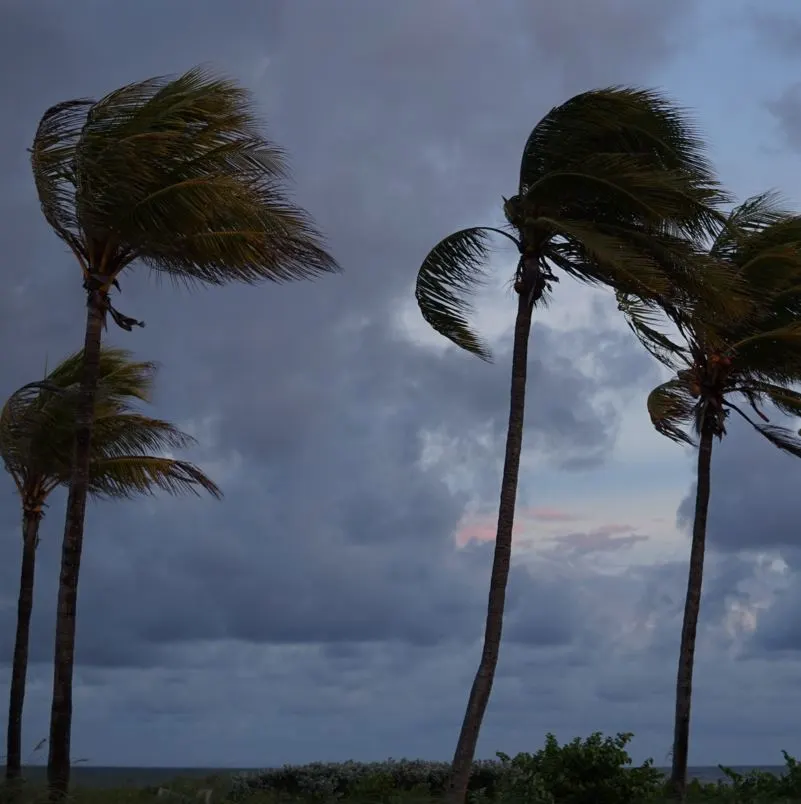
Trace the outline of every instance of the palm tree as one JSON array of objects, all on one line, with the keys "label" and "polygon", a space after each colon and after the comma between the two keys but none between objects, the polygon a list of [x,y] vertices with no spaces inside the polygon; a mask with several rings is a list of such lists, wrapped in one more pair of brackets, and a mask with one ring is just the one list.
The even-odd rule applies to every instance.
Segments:
[{"label": "palm tree", "polygon": [[[790,387],[801,379],[801,217],[781,210],[776,195],[768,193],[749,199],[731,213],[726,226],[712,244],[708,255],[749,288],[749,308],[744,316],[728,317],[710,309],[700,298],[689,312],[665,303],[661,316],[623,294],[618,299],[632,329],[650,352],[674,372],[672,378],[655,388],[648,397],[648,412],[656,431],[677,442],[698,447],[696,499],[677,679],[671,782],[673,794],[683,800],[686,794],[692,680],[697,628],[701,599],[713,442],[726,434],[726,419],[733,410],[773,445],[790,454],[801,458],[801,439],[796,431],[772,423],[762,409],[767,402],[787,415],[801,416],[801,395]],[[743,402],[753,411],[755,418],[743,411]]]},{"label": "palm tree", "polygon": [[[15,643],[13,659],[7,736],[6,781],[14,783],[21,777],[22,715],[26,681],[30,622],[32,610],[36,552],[43,510],[50,492],[70,481],[74,418],[82,367],[81,353],[68,358],[41,382],[28,384],[12,394],[0,413],[0,455],[14,482],[21,501],[23,548]],[[145,416],[131,407],[136,401],[149,401],[155,365],[147,362],[134,362],[125,350],[105,348],[100,351],[98,392],[90,464],[89,494],[98,498],[128,498],[160,489],[175,494],[202,489],[219,498],[219,488],[191,463],[157,455],[161,451],[186,447],[194,440],[167,422]]]},{"label": "palm tree", "polygon": [[[422,315],[433,328],[460,347],[488,361],[489,349],[469,328],[469,295],[484,278],[491,234],[513,241],[519,253],[514,285],[518,298],[514,332],[509,419],[483,650],[455,752],[450,793],[454,804],[464,801],[480,727],[491,690],[498,657],[508,574],[524,418],[528,342],[533,309],[550,291],[559,270],[583,282],[620,288],[646,299],[683,290],[687,294],[711,295],[715,271],[697,272],[687,260],[696,251],[691,239],[716,230],[721,216],[713,209],[724,197],[702,152],[702,143],[683,113],[655,91],[616,87],[582,93],[550,111],[535,127],[524,146],[517,196],[505,201],[506,228],[478,227],[461,230],[445,238],[427,255],[417,277],[416,296]],[[718,303],[726,307],[733,296],[718,294]]]},{"label": "palm tree", "polygon": [[142,323],[115,310],[109,296],[123,270],[142,264],[179,282],[218,285],[267,279],[277,282],[310,278],[339,269],[334,259],[326,253],[307,213],[287,199],[284,153],[261,134],[249,93],[234,83],[197,67],[176,78],[157,77],[120,88],[98,101],[84,99],[65,101],[48,109],[39,123],[31,151],[31,163],[43,214],[57,235],[68,245],[80,267],[87,303],[83,372],[75,429],[75,458],[70,482],[62,554],[47,780],[54,798],[67,792],[69,780],[69,741],[71,722],[71,689],[76,597],[89,477],[94,399],[98,381],[101,334],[108,315],[126,331]]}]

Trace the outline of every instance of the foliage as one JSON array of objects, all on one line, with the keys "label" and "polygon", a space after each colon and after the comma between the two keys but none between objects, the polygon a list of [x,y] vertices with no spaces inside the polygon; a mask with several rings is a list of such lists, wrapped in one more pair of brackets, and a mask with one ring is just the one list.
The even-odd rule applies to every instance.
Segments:
[{"label": "foliage", "polygon": [[[343,763],[315,763],[299,766],[286,765],[281,768],[261,771],[255,774],[245,774],[234,777],[231,796],[237,802],[259,791],[269,791],[291,796],[309,797],[313,799],[337,799],[354,796],[360,791],[384,795],[389,791],[421,792],[426,791],[432,796],[442,795],[447,787],[451,772],[451,765],[447,762],[429,762],[418,760],[388,760],[384,762],[365,763],[350,761]],[[494,792],[504,771],[500,762],[490,761],[474,761],[469,790]]]},{"label": "foliage", "polygon": [[[672,440],[693,445],[705,422],[719,438],[726,433],[726,419],[732,410],[780,450],[801,457],[801,441],[794,429],[772,424],[763,409],[767,403],[780,412],[792,416],[801,415],[801,396],[793,387],[801,378],[801,217],[782,210],[775,195],[768,193],[747,200],[730,214],[727,225],[709,248],[709,258],[717,262],[719,271],[736,276],[747,293],[748,305],[736,315],[726,317],[699,298],[685,311],[665,302],[658,313],[632,297],[618,294],[619,305],[630,326],[647,350],[674,373],[671,378],[653,390],[648,398],[648,411],[655,429]],[[744,412],[749,406],[754,415]]]},{"label": "foliage", "polygon": [[793,801],[801,800],[801,764],[792,756],[783,750],[782,752],[785,763],[784,773],[778,776],[764,771],[754,770],[741,774],[724,766],[718,766],[728,779],[731,791],[738,802],[760,802]]},{"label": "foliage", "polygon": [[[307,214],[289,200],[286,184],[287,168],[282,150],[261,136],[249,93],[231,81],[197,67],[178,77],[156,77],[125,86],[98,100],[80,99],[58,103],[45,112],[36,132],[30,159],[43,214],[56,234],[67,244],[84,270],[84,280],[94,276],[107,289],[124,268],[137,260],[177,280],[210,284],[267,279],[278,281],[307,278],[338,269],[334,260],[322,249],[320,237]],[[110,307],[116,321],[129,330],[133,319],[119,318]]]},{"label": "foliage", "polygon": [[[159,454],[191,445],[194,440],[170,423],[138,412],[135,404],[150,401],[156,367],[154,363],[134,361],[127,350],[105,347],[100,354],[100,373],[90,467],[90,494],[99,498],[120,498],[164,491],[174,494],[204,490],[216,497],[222,496],[216,485],[194,464]],[[0,412],[0,455],[24,503],[40,505],[51,491],[70,480],[75,416],[83,354],[79,352],[67,358],[47,375],[42,383],[32,383],[13,393]]]},{"label": "foliage", "polygon": [[546,737],[545,746],[534,754],[521,753],[514,757],[499,753],[505,771],[501,785],[501,800],[511,802],[525,801],[538,804],[629,804],[653,797],[663,784],[663,774],[654,767],[651,758],[635,769],[630,767],[632,761],[626,749],[633,735],[625,732],[605,739],[599,731],[585,739],[577,738],[560,746],[555,736],[549,733]]},{"label": "foliage", "polygon": [[531,290],[533,303],[546,298],[558,271],[590,284],[601,284],[647,300],[679,290],[692,296],[700,294],[721,309],[727,308],[734,295],[720,292],[712,263],[699,273],[695,242],[719,230],[723,216],[714,209],[725,197],[703,152],[703,144],[685,113],[655,91],[612,86],[579,94],[547,113],[532,131],[523,150],[517,194],[503,204],[508,231],[487,227],[473,227],[450,234],[429,252],[418,273],[416,296],[423,318],[438,332],[460,347],[486,360],[491,352],[470,327],[470,295],[484,282],[492,235],[501,235],[515,243],[520,254],[515,278],[517,291]]},{"label": "foliage", "polygon": [[[206,801],[206,794],[211,790],[211,804],[226,801],[254,804],[315,804],[338,801],[356,804],[434,804],[441,800],[450,775],[450,763],[403,760],[380,762],[317,763],[267,770],[256,773],[175,779],[156,786],[109,789],[77,786],[71,795],[76,804],[110,804],[143,802],[189,804]],[[648,762],[633,768],[626,750],[631,734],[603,738],[597,733],[584,740],[577,739],[560,746],[550,734],[543,749],[534,754],[519,754],[514,758],[498,753],[500,760],[474,762],[468,804],[566,804],[585,801],[600,804],[611,801],[638,804],[669,804],[662,787],[662,774]],[[709,783],[692,780],[688,785],[688,801],[711,804],[790,804],[801,801],[801,763],[784,751],[785,773],[779,776],[758,769],[743,774],[719,765],[727,780]],[[43,790],[33,783],[15,804],[37,804],[43,800]]]},{"label": "foliage", "polygon": [[[662,788],[663,776],[649,760],[639,767],[631,768],[631,759],[625,749],[632,735],[624,734],[605,738],[598,732],[583,741],[579,738],[560,746],[552,734],[547,735],[544,747],[534,754],[521,753],[513,758],[499,752],[499,760],[473,762],[468,791],[473,804],[488,800],[512,804],[517,801],[533,804],[627,804],[652,796]],[[232,790],[232,799],[239,801],[259,791],[323,801],[350,798],[355,800],[388,801],[400,792],[437,798],[445,793],[452,773],[450,763],[401,760],[380,763],[317,763],[301,766],[291,766],[235,777]]]}]

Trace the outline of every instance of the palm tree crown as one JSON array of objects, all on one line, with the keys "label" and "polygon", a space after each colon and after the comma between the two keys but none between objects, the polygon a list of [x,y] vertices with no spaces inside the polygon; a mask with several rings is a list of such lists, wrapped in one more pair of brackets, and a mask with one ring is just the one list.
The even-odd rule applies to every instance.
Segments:
[{"label": "palm tree crown", "polygon": [[615,87],[582,93],[549,112],[533,130],[524,147],[517,195],[503,203],[507,228],[477,227],[461,230],[445,238],[427,256],[418,274],[416,295],[423,316],[434,329],[464,349],[488,360],[491,353],[469,327],[470,295],[483,279],[492,233],[511,239],[520,253],[515,288],[539,300],[557,278],[556,269],[587,283],[608,285],[646,299],[683,289],[708,296],[721,306],[732,303],[732,294],[713,293],[715,273],[711,265],[702,273],[688,257],[695,254],[694,239],[719,229],[722,217],[714,208],[726,198],[703,154],[703,144],[685,114],[655,91]]},{"label": "palm tree crown", "polygon": [[[699,298],[689,311],[682,311],[667,303],[659,312],[645,308],[635,299],[621,294],[618,300],[631,328],[650,352],[675,373],[673,377],[653,390],[648,398],[648,412],[657,431],[673,440],[694,445],[696,437],[706,425],[720,438],[726,433],[726,419],[733,410],[778,448],[801,457],[801,439],[796,431],[772,424],[762,408],[768,403],[790,416],[801,416],[801,395],[790,386],[801,380],[801,216],[783,211],[775,194],[767,193],[748,199],[730,214],[726,226],[709,248],[709,256],[747,288],[749,307],[743,314],[726,317]],[[741,403],[751,408],[751,416],[743,410]],[[672,332],[667,334],[665,325],[672,325]]]},{"label": "palm tree crown", "polygon": [[[125,86],[98,101],[83,99],[62,102],[47,110],[38,127],[30,154],[34,177],[44,216],[58,236],[67,243],[83,270],[85,284],[107,292],[123,269],[137,260],[178,280],[211,284],[264,279],[279,281],[311,277],[339,269],[335,261],[323,250],[319,236],[307,214],[288,199],[285,183],[287,172],[283,151],[262,136],[247,91],[198,67],[176,78],[158,77]],[[136,322],[110,309],[116,321],[127,329]]]},{"label": "palm tree crown", "polygon": [[[89,493],[96,497],[127,497],[162,490],[172,493],[207,491],[216,497],[222,496],[219,488],[193,463],[166,457],[163,452],[188,447],[194,440],[169,422],[146,416],[136,410],[135,403],[149,401],[156,366],[152,363],[133,361],[126,350],[105,347],[101,352],[99,389],[95,409]],[[75,416],[83,354],[77,353],[64,361],[41,382],[27,385],[12,394],[0,413],[0,455],[15,484],[24,506],[40,506],[56,486],[68,484],[71,476]]]}]

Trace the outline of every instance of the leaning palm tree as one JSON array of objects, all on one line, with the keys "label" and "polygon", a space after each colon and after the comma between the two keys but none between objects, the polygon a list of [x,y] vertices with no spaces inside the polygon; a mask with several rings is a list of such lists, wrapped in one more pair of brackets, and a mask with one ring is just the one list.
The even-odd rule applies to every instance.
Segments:
[{"label": "leaning palm tree", "polygon": [[767,403],[789,416],[801,416],[801,395],[790,386],[801,381],[801,217],[782,210],[776,195],[768,193],[749,199],[731,213],[726,226],[709,248],[709,255],[748,289],[749,308],[745,314],[730,319],[698,299],[690,311],[682,311],[667,302],[660,313],[645,308],[635,299],[622,295],[618,299],[632,329],[649,351],[675,373],[671,379],[655,388],[648,397],[648,410],[655,429],[672,440],[697,447],[697,485],[689,569],[677,677],[671,784],[674,796],[683,800],[686,794],[692,680],[697,628],[701,600],[713,443],[726,434],[726,421],[732,410],[777,448],[801,458],[801,440],[796,430],[772,424],[762,408]]},{"label": "leaning palm tree", "polygon": [[[0,413],[0,455],[18,491],[22,509],[22,560],[9,707],[5,779],[12,784],[21,778],[22,719],[28,659],[29,631],[33,602],[36,552],[40,524],[47,499],[57,487],[69,484],[75,411],[82,367],[81,353],[66,359],[41,382],[28,384],[12,394]],[[98,498],[128,498],[161,490],[175,494],[202,489],[219,498],[220,490],[196,465],[157,454],[163,451],[186,447],[194,440],[169,423],[137,413],[133,404],[149,399],[155,367],[152,363],[132,361],[128,353],[119,349],[102,349],[99,358],[99,380],[89,472],[89,494]]]},{"label": "leaning palm tree", "polygon": [[124,330],[142,324],[112,307],[110,295],[122,273],[140,264],[180,282],[212,285],[268,279],[276,282],[311,278],[339,268],[326,251],[307,213],[287,199],[284,153],[262,135],[247,91],[198,67],[177,78],[154,78],[126,86],[97,101],[82,99],[59,103],[46,111],[38,127],[31,151],[31,163],[43,214],[57,235],[67,244],[80,267],[87,306],[81,393],[76,415],[74,468],[70,482],[63,544],[48,765],[49,784],[54,797],[67,792],[69,780],[69,747],[75,608],[91,450],[93,404],[98,381],[101,335],[108,315]]},{"label": "leaning palm tree", "polygon": [[[480,727],[491,690],[498,657],[508,573],[524,419],[528,344],[533,308],[547,296],[560,271],[583,282],[623,289],[647,300],[665,294],[711,296],[714,271],[689,269],[692,239],[717,230],[721,217],[714,207],[725,198],[702,151],[702,143],[684,113],[654,91],[616,87],[583,93],[550,111],[535,127],[524,146],[517,194],[505,203],[506,228],[480,227],[461,230],[445,238],[427,255],[417,277],[416,296],[422,315],[433,328],[460,347],[484,359],[491,359],[488,347],[471,331],[469,295],[484,278],[491,236],[498,235],[512,242],[520,255],[514,277],[517,307],[514,331],[509,419],[483,650],[455,752],[450,794],[454,803],[464,800]],[[717,302],[725,308],[733,296],[718,293]]]}]

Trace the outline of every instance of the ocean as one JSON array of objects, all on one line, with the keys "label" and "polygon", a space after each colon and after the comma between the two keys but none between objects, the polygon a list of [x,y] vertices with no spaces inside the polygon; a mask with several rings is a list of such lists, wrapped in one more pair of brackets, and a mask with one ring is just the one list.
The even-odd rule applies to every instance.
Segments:
[{"label": "ocean", "polygon": [[[231,776],[241,773],[256,773],[259,769],[214,768],[144,767],[109,767],[82,765],[78,764],[72,768],[72,783],[77,786],[101,788],[116,787],[140,787],[162,785],[178,778],[200,778],[212,776]],[[698,766],[688,768],[688,778],[696,778],[704,782],[712,782],[726,778],[717,766]],[[731,766],[737,773],[745,773],[751,770],[760,770],[780,775],[784,770],[784,766]],[[24,775],[30,781],[37,781],[46,779],[45,766],[25,766]],[[660,768],[663,772],[668,773],[670,768]]]}]

